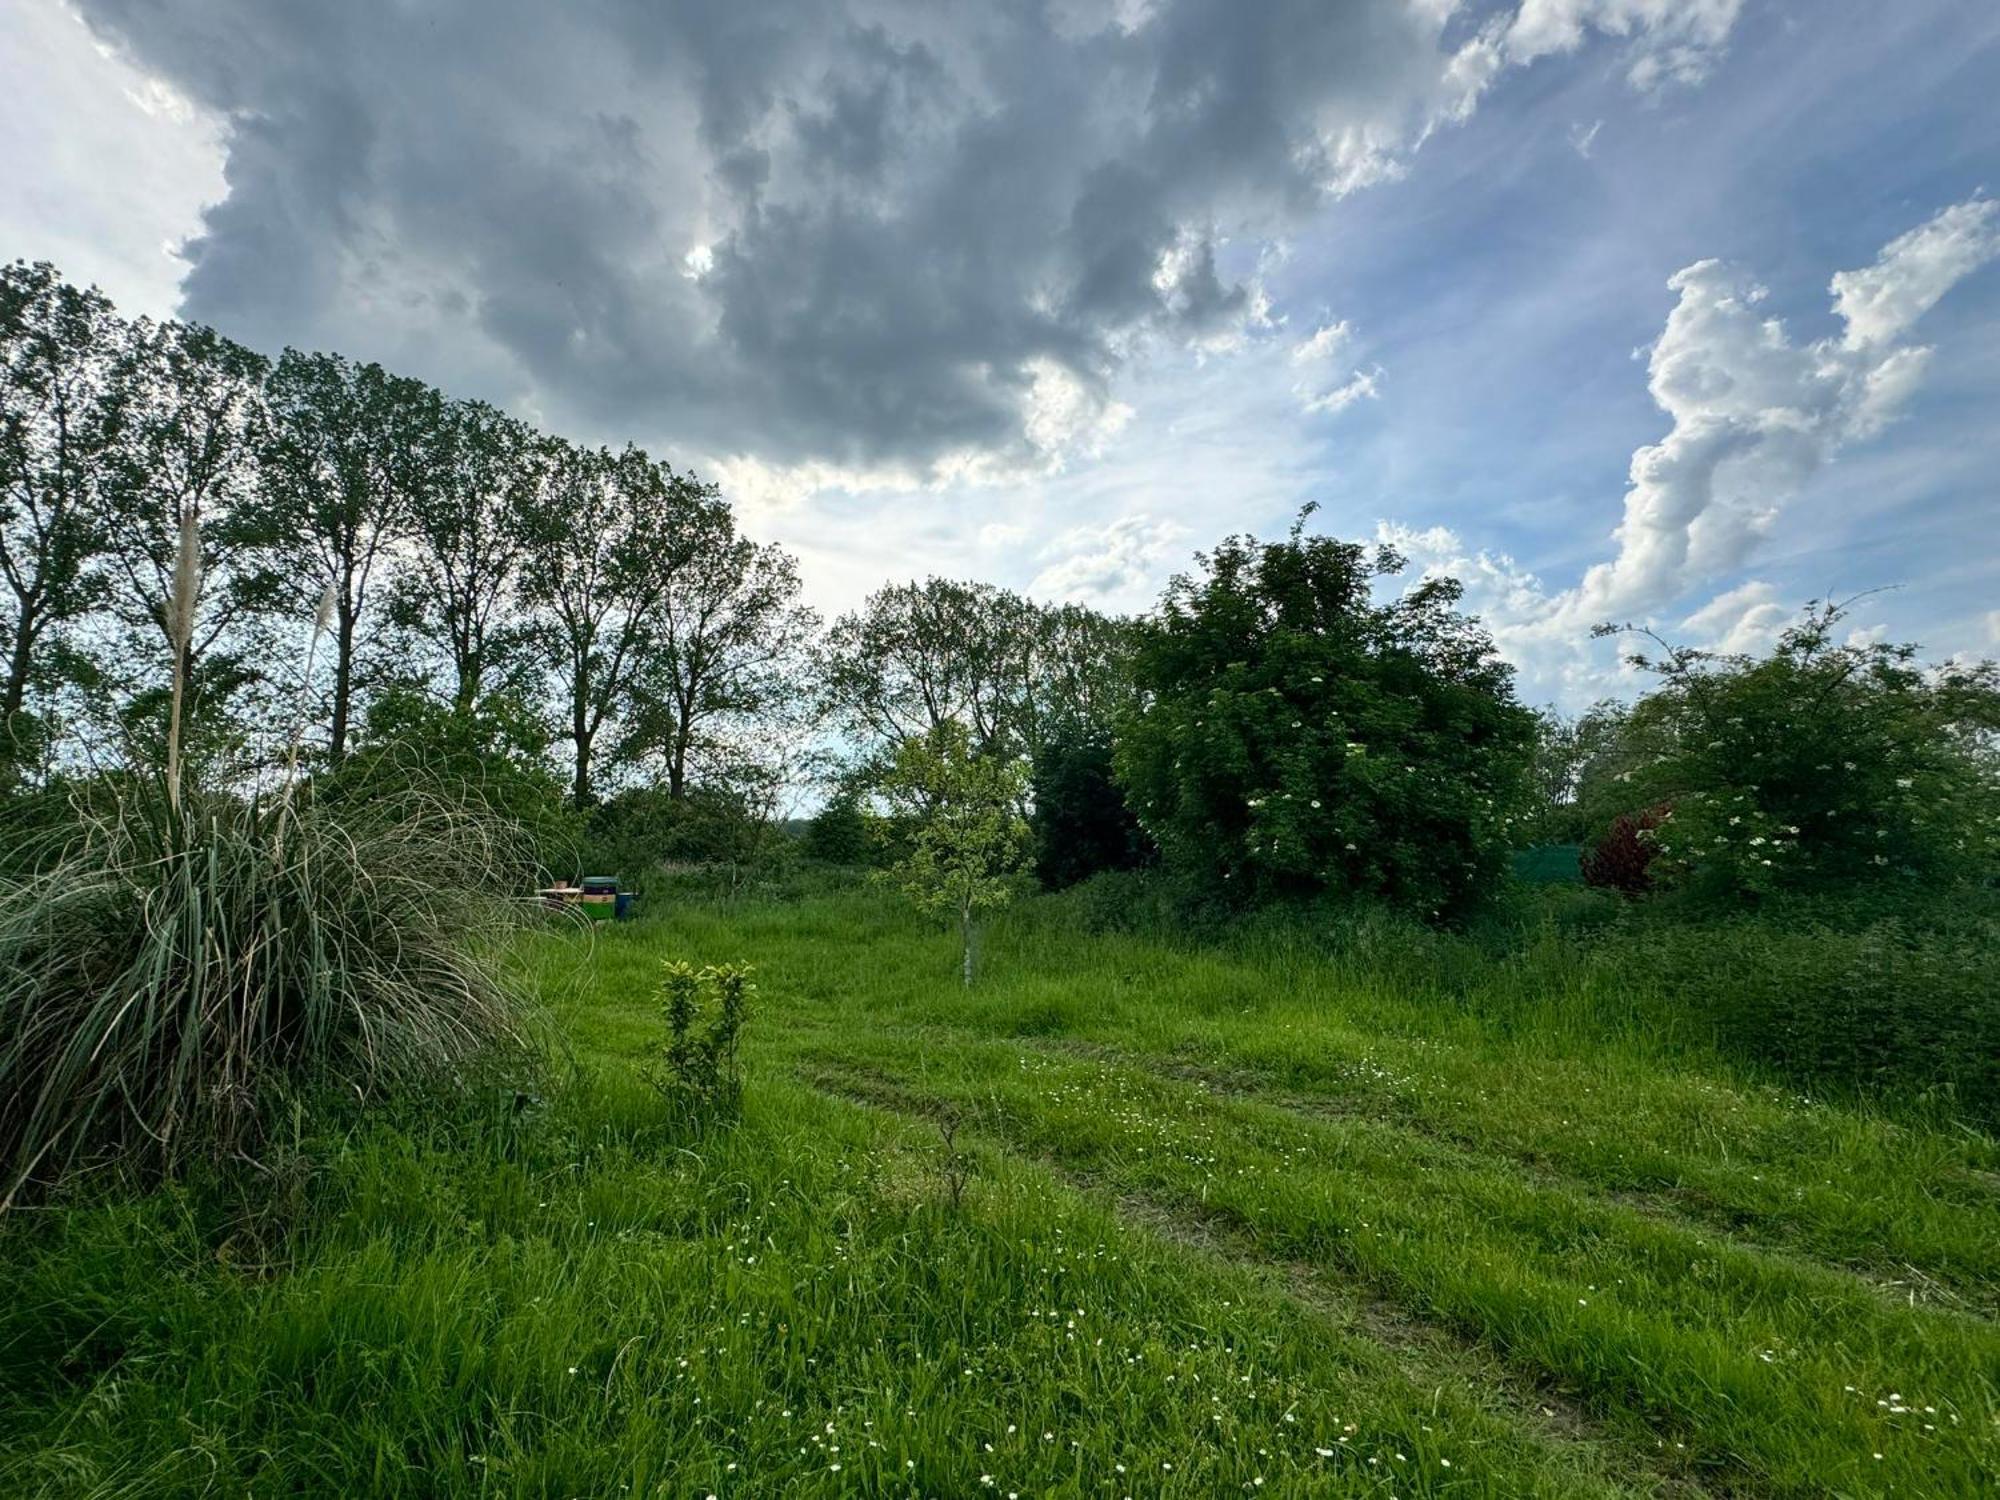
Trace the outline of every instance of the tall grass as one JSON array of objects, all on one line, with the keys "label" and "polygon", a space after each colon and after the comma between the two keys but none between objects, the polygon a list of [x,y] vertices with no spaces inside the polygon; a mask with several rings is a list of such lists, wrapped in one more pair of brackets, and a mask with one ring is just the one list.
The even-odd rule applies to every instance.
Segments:
[{"label": "tall grass", "polygon": [[67,848],[33,878],[0,895],[0,1204],[11,1203],[24,1185],[113,1161],[144,1170],[172,1169],[193,1154],[224,1157],[253,1153],[279,1099],[330,1085],[361,1099],[451,1073],[517,1032],[511,1002],[482,949],[497,913],[489,895],[510,857],[491,824],[447,804],[415,798],[353,825],[286,797],[261,799],[183,790],[176,804],[165,783],[137,782],[105,813],[81,812]]},{"label": "tall grass", "polygon": [[513,1006],[490,958],[504,907],[494,896],[522,864],[502,825],[474,807],[411,791],[358,809],[330,810],[295,781],[296,745],[277,791],[258,795],[184,783],[180,728],[188,640],[201,579],[193,516],[181,526],[180,562],[167,612],[175,648],[173,704],[164,765],[92,787],[16,866],[34,872],[0,891],[0,1212],[29,1190],[93,1166],[169,1172],[192,1157],[253,1157],[280,1107],[330,1088],[360,1101],[456,1072],[518,1032]]}]

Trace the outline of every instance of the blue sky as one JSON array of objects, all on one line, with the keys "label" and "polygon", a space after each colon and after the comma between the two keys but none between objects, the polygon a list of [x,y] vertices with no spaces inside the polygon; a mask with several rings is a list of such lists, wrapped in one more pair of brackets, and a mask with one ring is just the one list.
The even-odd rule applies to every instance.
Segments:
[{"label": "blue sky", "polygon": [[[25,168],[0,212],[0,254],[51,258],[136,311],[195,315],[266,349],[290,342],[377,358],[593,441],[638,440],[724,482],[754,531],[799,551],[813,599],[832,612],[889,579],[937,571],[1137,609],[1195,549],[1232,530],[1277,531],[1309,499],[1329,532],[1396,536],[1418,565],[1461,571],[1534,699],[1577,703],[1631,686],[1585,628],[1598,606],[1709,642],[1755,647],[1805,598],[1889,585],[1854,620],[1946,654],[2000,649],[2000,423],[2000,182],[2000,8],[1943,0],[1526,0],[1522,5],[1373,0],[1342,8],[1078,0],[967,12],[870,0],[802,9],[782,31],[745,36],[740,10],[690,5],[682,17],[437,5],[413,42],[409,11],[363,4],[305,23],[236,0],[16,2],[0,14],[0,147]],[[1635,449],[1666,443],[1648,530],[1617,539]],[[1876,309],[1865,329],[1838,316],[1829,280],[1863,271],[1844,307]],[[1736,454],[1711,492],[1699,476],[1706,443]]]}]

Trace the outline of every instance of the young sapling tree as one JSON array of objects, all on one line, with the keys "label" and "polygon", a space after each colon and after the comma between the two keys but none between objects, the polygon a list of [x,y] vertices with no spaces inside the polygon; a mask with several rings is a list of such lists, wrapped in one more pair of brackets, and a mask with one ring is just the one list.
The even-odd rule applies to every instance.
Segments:
[{"label": "young sapling tree", "polygon": [[963,982],[969,987],[974,979],[976,920],[980,912],[1005,904],[1009,895],[1008,876],[1023,867],[1030,845],[1029,830],[1019,811],[1026,775],[1019,760],[976,751],[966,727],[951,720],[901,745],[880,787],[894,818],[908,828],[908,850],[888,874],[922,911],[956,917],[961,938]]}]

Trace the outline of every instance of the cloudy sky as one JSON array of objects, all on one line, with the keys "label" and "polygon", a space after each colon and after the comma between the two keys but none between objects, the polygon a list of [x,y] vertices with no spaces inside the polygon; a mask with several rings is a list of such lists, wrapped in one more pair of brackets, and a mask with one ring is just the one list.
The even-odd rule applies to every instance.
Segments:
[{"label": "cloudy sky", "polygon": [[1123,0],[686,0],[354,0],[336,7],[215,0],[0,0],[0,256],[50,259],[132,310],[199,318],[269,352],[291,343],[375,359],[590,441],[635,440],[724,484],[754,532],[800,553],[815,603],[838,610],[886,579],[942,571],[1120,608],[1142,608],[1194,549],[1231,530],[1277,531],[1309,499],[1330,532],[1392,539],[1420,565],[1458,572],[1536,699],[1578,703],[1619,684],[1594,620],[1650,620],[1684,639],[1752,649],[1806,598],[1900,585],[1865,601],[1856,624],[1953,654],[2000,648],[2000,68],[2000,6],[1965,0]]}]

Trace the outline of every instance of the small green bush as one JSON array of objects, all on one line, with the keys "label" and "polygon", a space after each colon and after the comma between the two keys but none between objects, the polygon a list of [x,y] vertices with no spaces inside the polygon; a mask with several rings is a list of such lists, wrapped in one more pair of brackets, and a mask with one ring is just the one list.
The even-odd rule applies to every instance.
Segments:
[{"label": "small green bush", "polygon": [[746,965],[707,966],[698,970],[684,961],[668,960],[663,965],[661,1010],[669,1032],[659,1057],[648,1072],[649,1079],[683,1119],[731,1118],[741,1105],[741,1077],[738,1062],[738,1042],[755,990]]},{"label": "small green bush", "polygon": [[865,815],[856,794],[842,791],[829,800],[808,822],[803,839],[803,852],[810,858],[832,865],[859,866],[869,862],[872,852]]}]

